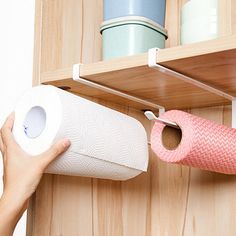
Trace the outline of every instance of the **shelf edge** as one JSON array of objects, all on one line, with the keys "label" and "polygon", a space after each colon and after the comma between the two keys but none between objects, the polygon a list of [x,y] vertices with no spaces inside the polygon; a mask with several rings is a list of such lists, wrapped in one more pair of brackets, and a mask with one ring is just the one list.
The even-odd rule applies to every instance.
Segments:
[{"label": "shelf edge", "polygon": [[158,52],[156,62],[161,64],[170,61],[178,60],[188,58],[219,52],[235,49],[236,49],[236,34],[228,36],[218,38],[213,40],[205,41],[191,44],[183,45],[178,46],[169,48],[161,49]]}]

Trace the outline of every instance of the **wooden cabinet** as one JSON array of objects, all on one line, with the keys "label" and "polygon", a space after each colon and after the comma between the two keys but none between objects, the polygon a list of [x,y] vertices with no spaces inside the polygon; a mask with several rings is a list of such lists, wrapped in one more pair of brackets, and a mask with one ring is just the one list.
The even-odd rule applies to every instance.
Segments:
[{"label": "wooden cabinet", "polygon": [[[31,199],[28,214],[27,231],[29,236],[78,236],[149,236],[232,235],[236,235],[236,200],[236,177],[213,173],[183,166],[166,164],[159,160],[150,149],[150,159],[148,171],[131,180],[123,182],[86,178],[54,175],[45,175],[42,180],[36,192]],[[228,125],[231,121],[231,109],[229,100],[216,95],[170,76],[163,79],[161,73],[147,67],[147,54],[101,62],[101,36],[99,32],[99,27],[102,21],[102,0],[36,0],[35,54],[34,59],[34,85],[43,83],[69,87],[69,91],[79,94],[99,103],[130,115],[141,121],[145,128],[149,138],[152,125],[144,116],[141,110],[147,108],[139,104],[78,84],[71,80],[72,74],[72,64],[82,62],[81,72],[84,78],[104,84],[162,105],[169,109],[177,108],[181,109],[185,108],[189,112]],[[236,25],[235,0],[221,0],[220,25],[221,38],[215,40],[184,46],[177,46],[179,42],[179,10],[183,0],[167,0],[167,11],[166,26],[169,32],[169,38],[166,44],[168,48],[160,51],[156,62],[179,71],[230,94],[236,96],[235,78],[236,64]],[[163,83],[161,89],[158,83]]]}]

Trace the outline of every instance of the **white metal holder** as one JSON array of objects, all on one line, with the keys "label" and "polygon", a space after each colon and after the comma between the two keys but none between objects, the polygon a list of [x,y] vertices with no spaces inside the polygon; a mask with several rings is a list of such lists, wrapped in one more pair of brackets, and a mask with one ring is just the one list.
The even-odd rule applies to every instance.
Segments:
[{"label": "white metal holder", "polygon": [[[173,76],[186,82],[194,85],[205,90],[215,94],[231,101],[232,103],[232,128],[236,128],[236,97],[235,97],[220,90],[210,86],[204,83],[187,76],[180,73],[172,70],[161,65],[156,63],[157,61],[158,51],[161,49],[157,48],[150,48],[148,52],[148,63],[149,67],[160,71],[160,72]],[[175,126],[170,125],[173,127]]]},{"label": "white metal holder", "polygon": [[[232,101],[232,127],[236,128],[236,97],[228,94],[218,89],[212,87],[204,83],[182,74],[178,72],[172,70],[157,63],[157,59],[159,48],[151,48],[148,52],[148,66],[159,71],[168,75],[173,76],[186,82],[210,92],[215,94],[224,98]],[[112,88],[86,79],[81,77],[80,76],[80,66],[83,64],[73,64],[73,80],[85,85],[98,89],[102,91],[122,97],[127,99],[159,110],[159,115],[165,112],[165,108],[162,106],[148,101],[140,98]],[[149,120],[153,120],[161,122],[167,125],[175,128],[179,128],[177,124],[160,118],[156,117],[152,111],[145,111],[145,115]]]},{"label": "white metal holder", "polygon": [[[153,112],[149,111],[147,111],[144,113],[146,117],[150,120],[152,120],[160,122],[164,124],[172,127],[175,128],[179,129],[180,127],[174,122],[168,121],[159,117],[156,117]],[[160,116],[160,113],[159,114]]]},{"label": "white metal holder", "polygon": [[[134,96],[128,94],[100,84],[92,81],[90,81],[81,77],[80,76],[80,66],[83,64],[76,64],[74,65],[73,66],[73,80],[91,87],[119,96],[136,102],[147,106],[152,107],[159,110],[159,115],[165,112],[165,108],[164,107],[150,102]],[[156,120],[164,123],[167,125],[174,127],[178,127],[175,123],[167,121],[167,120],[157,118],[151,111],[147,111],[149,112],[144,114],[148,117],[149,120]]]},{"label": "white metal holder", "polygon": [[121,91],[119,91],[110,87],[85,79],[81,77],[80,76],[80,66],[83,64],[74,64],[73,67],[73,80],[86,85],[106,92],[112,94],[122,97],[135,102],[145,105],[149,107],[152,107],[159,110],[159,109],[162,110],[165,108],[162,106],[148,101],[126,93]]},{"label": "white metal holder", "polygon": [[204,83],[175,71],[156,63],[157,61],[158,51],[161,49],[157,48],[150,48],[148,52],[148,65],[149,67],[157,70],[163,73],[174,77],[180,79],[185,82],[186,82],[210,92],[222,97],[223,97],[229,100],[233,100],[236,98],[218,89],[212,87],[207,84]]}]

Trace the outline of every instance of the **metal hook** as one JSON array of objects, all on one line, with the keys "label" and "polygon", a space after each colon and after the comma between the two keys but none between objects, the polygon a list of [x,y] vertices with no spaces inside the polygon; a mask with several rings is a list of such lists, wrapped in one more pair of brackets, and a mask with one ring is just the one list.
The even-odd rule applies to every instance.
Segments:
[{"label": "metal hook", "polygon": [[181,129],[180,128],[176,123],[169,121],[166,120],[158,117],[156,116],[155,115],[152,111],[147,111],[144,113],[146,117],[150,120],[154,120],[155,121],[164,123],[164,124],[172,127],[177,129]]}]

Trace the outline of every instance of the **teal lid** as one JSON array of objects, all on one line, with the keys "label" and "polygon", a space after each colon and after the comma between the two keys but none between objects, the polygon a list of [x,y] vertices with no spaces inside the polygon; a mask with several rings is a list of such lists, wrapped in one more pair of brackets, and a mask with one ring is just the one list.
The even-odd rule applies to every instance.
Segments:
[{"label": "teal lid", "polygon": [[101,33],[105,30],[110,28],[119,26],[123,25],[136,24],[142,25],[150,28],[162,34],[166,37],[166,39],[168,38],[167,31],[167,30],[157,23],[145,17],[137,16],[125,16],[127,17],[122,17],[116,18],[109,20],[103,22],[100,27],[100,31]]}]

